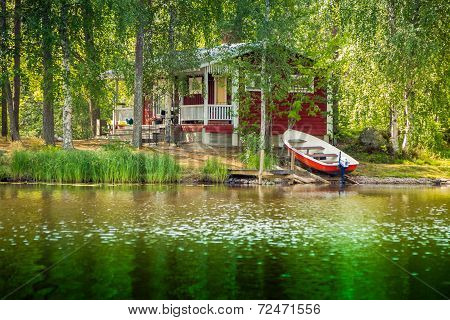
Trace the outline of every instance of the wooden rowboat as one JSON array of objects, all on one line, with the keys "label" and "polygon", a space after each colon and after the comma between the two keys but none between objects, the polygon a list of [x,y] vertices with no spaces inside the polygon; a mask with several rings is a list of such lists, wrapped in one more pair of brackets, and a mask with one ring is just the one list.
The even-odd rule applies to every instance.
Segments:
[{"label": "wooden rowboat", "polygon": [[333,175],[341,173],[340,172],[339,160],[345,168],[345,174],[354,171],[359,163],[353,158],[335,147],[320,139],[308,134],[299,131],[288,129],[283,135],[283,142],[290,152],[294,153],[296,159],[297,159],[306,166],[321,172],[327,173]]}]

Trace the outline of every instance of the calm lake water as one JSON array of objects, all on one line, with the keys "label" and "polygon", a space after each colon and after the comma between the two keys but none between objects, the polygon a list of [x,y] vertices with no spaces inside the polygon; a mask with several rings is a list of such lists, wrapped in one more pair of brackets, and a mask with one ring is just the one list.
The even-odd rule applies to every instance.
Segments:
[{"label": "calm lake water", "polygon": [[343,193],[335,189],[303,186],[280,188],[271,187],[247,188],[170,186],[109,187],[22,185],[0,185],[0,298],[15,299],[443,299],[450,296],[450,252],[449,247],[450,227],[450,188],[386,187],[349,187]]}]

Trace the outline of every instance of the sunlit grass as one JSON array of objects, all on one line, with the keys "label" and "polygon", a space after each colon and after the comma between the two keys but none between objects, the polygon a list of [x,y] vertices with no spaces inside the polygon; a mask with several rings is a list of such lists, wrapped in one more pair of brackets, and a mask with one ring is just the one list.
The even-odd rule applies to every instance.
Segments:
[{"label": "sunlit grass", "polygon": [[380,177],[384,178],[386,177],[409,178],[441,178],[450,179],[450,160],[446,163],[442,161],[440,165],[431,165],[423,164],[425,165],[409,164],[387,164],[361,163],[353,174],[374,177]]}]

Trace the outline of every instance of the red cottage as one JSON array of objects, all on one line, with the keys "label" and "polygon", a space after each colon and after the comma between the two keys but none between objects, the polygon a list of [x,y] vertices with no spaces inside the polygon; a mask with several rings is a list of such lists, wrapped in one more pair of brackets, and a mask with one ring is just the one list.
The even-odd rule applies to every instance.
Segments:
[{"label": "red cottage", "polygon": [[[232,146],[239,146],[239,138],[237,129],[240,124],[252,125],[258,127],[260,122],[260,115],[261,91],[254,81],[241,81],[245,77],[238,68],[233,68],[233,62],[253,54],[252,46],[245,44],[225,44],[215,48],[198,50],[196,62],[177,74],[184,84],[176,104],[172,99],[176,94],[167,94],[167,90],[159,90],[161,94],[155,94],[151,99],[147,99],[144,108],[144,126],[163,122],[170,118],[181,127],[183,141],[198,142],[209,145]],[[311,103],[304,104],[299,114],[302,119],[294,123],[292,128],[311,134],[327,141],[332,130],[331,106],[327,104],[327,91],[318,87],[318,78],[311,77],[307,86],[299,87],[293,87],[286,100],[275,102],[277,111],[269,119],[273,145],[282,146],[281,136],[288,127],[288,119],[287,112],[294,99],[296,94],[307,95],[313,103],[316,113],[311,113]],[[243,112],[242,102],[247,96],[247,111]],[[160,80],[159,87],[164,87],[164,81]],[[302,77],[298,73],[292,77]]]}]

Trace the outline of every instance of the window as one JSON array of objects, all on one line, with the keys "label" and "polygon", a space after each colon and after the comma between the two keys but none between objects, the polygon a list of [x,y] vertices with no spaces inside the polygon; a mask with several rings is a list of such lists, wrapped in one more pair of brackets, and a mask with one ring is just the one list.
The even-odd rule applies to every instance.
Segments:
[{"label": "window", "polygon": [[221,104],[226,105],[227,103],[227,81],[226,77],[215,77],[215,92],[216,104]]},{"label": "window", "polygon": [[298,75],[291,75],[292,82],[292,86],[290,92],[307,93],[314,93],[314,77],[309,75],[300,75],[296,74]]},{"label": "window", "polygon": [[202,77],[193,77],[189,78],[189,95],[200,94],[202,94]]}]

